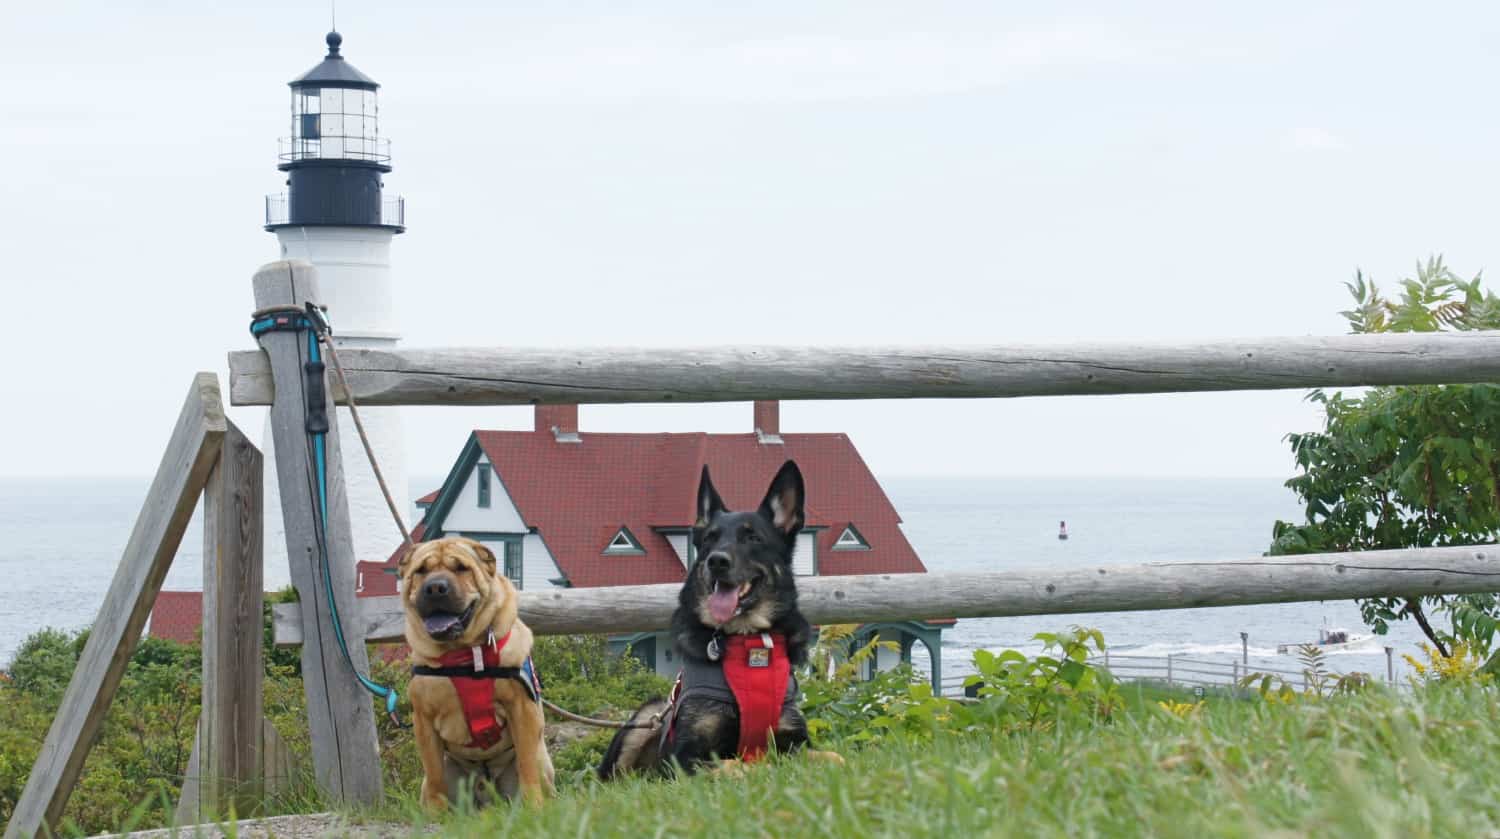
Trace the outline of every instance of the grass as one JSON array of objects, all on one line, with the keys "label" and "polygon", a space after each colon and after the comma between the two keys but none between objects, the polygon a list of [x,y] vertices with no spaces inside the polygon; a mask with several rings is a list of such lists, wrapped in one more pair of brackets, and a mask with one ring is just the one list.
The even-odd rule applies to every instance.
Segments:
[{"label": "grass", "polygon": [[1403,698],[1381,692],[1289,706],[1250,701],[1209,702],[1183,720],[1163,711],[1145,696],[1113,723],[1061,726],[1054,730],[1005,734],[992,732],[938,733],[931,741],[891,740],[846,752],[850,764],[842,769],[786,757],[752,768],[740,779],[696,777],[676,782],[634,780],[607,785],[575,778],[542,810],[503,806],[477,813],[453,813],[438,827],[445,836],[492,834],[621,837],[1105,836],[1229,836],[1303,835],[1368,837],[1476,836],[1496,833],[1500,813],[1500,697],[1492,690],[1449,688]]}]

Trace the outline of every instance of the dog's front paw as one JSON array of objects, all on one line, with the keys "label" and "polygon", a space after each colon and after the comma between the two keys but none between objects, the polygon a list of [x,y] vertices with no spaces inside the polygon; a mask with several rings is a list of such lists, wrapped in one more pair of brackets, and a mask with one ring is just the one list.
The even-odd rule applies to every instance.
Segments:
[{"label": "dog's front paw", "polygon": [[425,778],[421,786],[420,798],[423,808],[432,813],[439,814],[446,812],[448,805],[448,800],[444,790],[436,789]]},{"label": "dog's front paw", "polygon": [[807,759],[813,761],[830,763],[843,767],[846,763],[843,757],[838,753],[831,751],[808,750],[806,753]]},{"label": "dog's front paw", "polygon": [[531,785],[521,785],[521,798],[524,804],[530,807],[541,807],[553,793],[550,784],[533,784]]},{"label": "dog's front paw", "polygon": [[710,777],[738,779],[744,777],[746,772],[746,764],[738,759],[722,759],[705,773]]}]

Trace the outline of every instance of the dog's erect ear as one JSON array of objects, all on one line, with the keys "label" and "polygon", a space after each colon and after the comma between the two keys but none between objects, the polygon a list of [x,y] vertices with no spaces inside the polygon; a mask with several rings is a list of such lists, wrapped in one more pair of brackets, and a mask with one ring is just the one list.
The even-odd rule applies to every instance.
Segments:
[{"label": "dog's erect ear", "polygon": [[724,512],[725,508],[724,503],[711,482],[708,468],[706,464],[702,470],[696,505],[697,517],[694,528],[705,528],[715,515]]},{"label": "dog's erect ear", "polygon": [[788,460],[781,468],[773,479],[757,514],[768,520],[791,541],[804,525],[804,504],[805,496],[803,478],[794,461]]}]

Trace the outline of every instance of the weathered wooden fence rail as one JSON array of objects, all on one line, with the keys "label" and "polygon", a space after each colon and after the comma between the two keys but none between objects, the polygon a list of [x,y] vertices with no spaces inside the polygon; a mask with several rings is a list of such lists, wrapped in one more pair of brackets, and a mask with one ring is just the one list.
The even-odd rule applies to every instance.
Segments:
[{"label": "weathered wooden fence rail", "polygon": [[[496,405],[541,402],[580,403],[705,402],[765,399],[971,398],[1247,390],[1500,381],[1500,332],[1474,332],[1266,338],[1186,343],[834,348],[813,347],[529,349],[480,348],[379,350],[349,349],[340,354],[357,402],[371,405]],[[269,405],[275,392],[270,362],[260,350],[229,354],[231,405]]]},{"label": "weathered wooden fence rail", "polygon": [[[1152,563],[1041,570],[815,577],[798,580],[799,603],[813,624],[854,623],[955,617],[963,618],[1169,609],[1360,598],[1372,596],[1475,593],[1500,590],[1500,545],[1319,554],[1226,561]],[[521,617],[538,634],[645,632],[666,629],[680,586],[666,585],[557,589],[521,593]],[[400,641],[404,620],[398,597],[363,598],[355,625],[368,641]],[[300,644],[303,638],[297,604],[279,604],[275,610],[275,640],[280,645]]]}]

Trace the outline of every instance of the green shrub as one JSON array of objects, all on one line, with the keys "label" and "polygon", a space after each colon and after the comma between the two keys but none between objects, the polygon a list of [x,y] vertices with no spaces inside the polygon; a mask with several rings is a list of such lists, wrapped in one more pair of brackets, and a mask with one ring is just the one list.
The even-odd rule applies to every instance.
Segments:
[{"label": "green shrub", "polygon": [[[95,833],[133,822],[160,824],[169,819],[191,751],[199,705],[201,660],[197,646],[150,638],[142,640],[127,666],[119,690],[63,816],[72,831]],[[11,680],[0,682],[0,821],[9,819],[86,640],[86,632],[68,633],[46,628],[25,639],[10,666]]]}]

